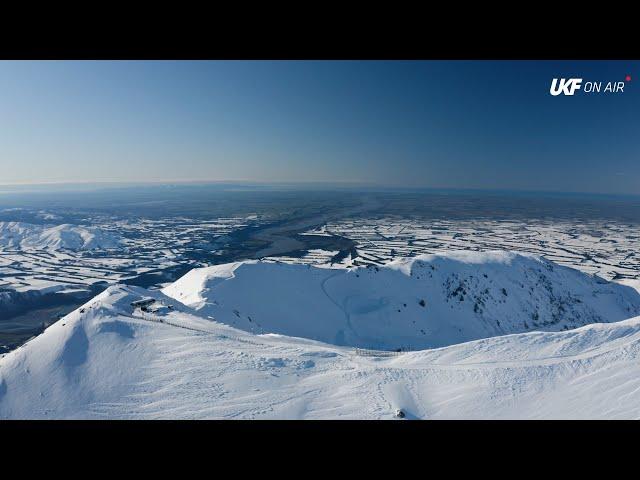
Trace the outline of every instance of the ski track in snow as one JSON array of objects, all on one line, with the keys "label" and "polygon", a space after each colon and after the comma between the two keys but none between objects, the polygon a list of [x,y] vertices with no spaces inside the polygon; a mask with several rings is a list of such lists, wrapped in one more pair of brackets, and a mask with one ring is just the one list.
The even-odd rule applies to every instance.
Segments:
[{"label": "ski track in snow", "polygon": [[[337,301],[327,292],[326,288],[326,284],[329,280],[338,276],[342,272],[335,272],[335,273],[327,277],[320,282],[320,287],[325,296],[335,305],[342,311],[345,317],[347,327],[351,332],[356,339],[357,334],[351,322],[351,318],[350,313],[347,312],[345,306]],[[345,303],[347,302],[349,297],[345,298]]]}]

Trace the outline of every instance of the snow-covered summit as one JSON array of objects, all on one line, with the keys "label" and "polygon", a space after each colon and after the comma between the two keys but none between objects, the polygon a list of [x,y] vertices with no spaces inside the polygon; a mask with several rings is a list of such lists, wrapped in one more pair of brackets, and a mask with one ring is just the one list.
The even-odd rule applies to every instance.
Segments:
[{"label": "snow-covered summit", "polygon": [[148,297],[165,304],[173,300],[160,292],[133,287],[113,286],[21,347],[0,358],[0,418],[249,418],[340,418],[393,419],[400,408],[408,419],[473,418],[639,418],[640,410],[640,317],[614,323],[594,324],[563,332],[532,332],[488,338],[437,349],[409,352],[391,356],[369,352],[364,356],[352,348],[274,334],[256,335],[200,316],[198,312],[176,303],[172,311],[159,317],[132,311],[131,302]]},{"label": "snow-covered summit", "polygon": [[163,293],[193,308],[200,315],[243,330],[256,333],[271,333],[308,338],[338,345],[383,349],[420,349],[444,346],[476,339],[535,330],[556,331],[570,329],[593,323],[617,321],[640,315],[640,294],[632,288],[605,281],[532,255],[507,252],[482,252],[463,251],[398,260],[382,267],[338,268],[318,268],[310,266],[249,261],[195,269],[165,289]]},{"label": "snow-covered summit", "polygon": [[117,248],[120,244],[120,240],[117,236],[94,227],[86,227],[64,224],[53,226],[43,226],[20,222],[0,222],[0,247],[17,248],[24,250],[56,250],[60,249],[77,250],[86,250],[110,248]]}]

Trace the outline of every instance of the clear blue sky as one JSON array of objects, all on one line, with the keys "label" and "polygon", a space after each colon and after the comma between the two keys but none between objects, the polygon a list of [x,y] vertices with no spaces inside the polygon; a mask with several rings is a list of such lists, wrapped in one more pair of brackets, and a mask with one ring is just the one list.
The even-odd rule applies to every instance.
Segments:
[{"label": "clear blue sky", "polygon": [[[640,62],[519,62],[505,61],[435,62],[6,62],[0,63],[0,184],[48,182],[242,180],[266,182],[280,181],[361,182],[395,186],[640,193],[640,84]],[[552,77],[576,77],[604,81],[623,81],[626,74],[633,75],[623,95],[550,96],[548,90]]]}]

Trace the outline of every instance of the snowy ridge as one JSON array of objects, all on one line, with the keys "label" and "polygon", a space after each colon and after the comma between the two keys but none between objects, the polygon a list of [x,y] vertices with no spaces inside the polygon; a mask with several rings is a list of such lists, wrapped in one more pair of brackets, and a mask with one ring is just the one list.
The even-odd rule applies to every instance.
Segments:
[{"label": "snowy ridge", "polygon": [[120,239],[113,235],[93,227],[83,227],[66,224],[48,227],[20,222],[0,222],[0,247],[27,250],[57,250],[61,249],[76,250],[86,250],[110,248],[117,248],[120,244]]},{"label": "snowy ridge", "polygon": [[[588,312],[607,322],[637,306],[637,293],[629,288],[599,280],[534,257],[494,252],[488,254],[456,253],[400,260],[380,269],[340,269],[244,262],[195,270],[162,291],[114,285],[19,348],[0,358],[0,418],[353,418],[392,419],[397,408],[404,410],[407,419],[470,418],[640,418],[640,316],[612,323],[596,323],[569,330],[561,330]],[[487,334],[486,319],[502,313],[501,325],[514,329],[520,326],[517,308],[539,307],[540,321],[563,304],[565,317],[543,328],[554,330],[504,334],[439,348],[388,355],[358,354],[357,344],[377,332],[388,336],[377,341],[390,344],[412,333],[398,316],[399,334],[388,323],[394,302],[418,298],[416,291],[427,298],[426,306],[416,305],[416,313],[438,308],[456,325],[466,326],[466,335]],[[297,312],[272,326],[273,333],[252,332],[244,323],[237,329],[225,315],[241,318],[254,300],[267,314]],[[342,308],[350,308],[352,330],[325,342],[282,334],[275,327],[301,333],[326,334],[346,323]],[[486,318],[476,314],[460,295],[472,298],[488,286],[471,281],[471,276],[498,283],[485,301]],[[174,308],[154,315],[133,309],[130,302],[147,297]],[[452,341],[453,336],[435,335],[454,331],[440,328],[428,342]],[[391,308],[372,308],[371,298],[377,294],[388,300],[373,304]],[[285,301],[277,297],[282,287],[289,291]],[[526,294],[531,283],[538,297]],[[342,312],[342,316],[328,317],[332,311]],[[458,282],[463,280],[465,292],[459,291]],[[313,327],[295,327],[294,321]],[[514,289],[505,296],[500,289]],[[192,307],[175,301],[180,297]]]},{"label": "snowy ridge", "polygon": [[397,260],[382,267],[326,268],[252,261],[196,269],[163,290],[165,294],[220,322],[254,333],[275,333],[312,339],[334,344],[379,349],[420,349],[438,347],[486,337],[537,330],[559,331],[594,323],[617,321],[640,315],[640,295],[632,288],[604,281],[535,256],[508,252],[478,252],[464,251]]},{"label": "snowy ridge", "polygon": [[85,313],[73,312],[34,340],[0,359],[0,418],[392,418],[396,408],[402,408],[409,418],[634,418],[640,417],[640,317],[609,324],[596,324],[565,332],[532,332],[480,340],[438,349],[406,353],[392,358],[355,356],[354,349],[276,335],[255,335],[199,318],[181,307],[165,319],[172,324],[133,318],[126,310],[130,300],[155,293],[134,288],[112,287],[84,307]]}]

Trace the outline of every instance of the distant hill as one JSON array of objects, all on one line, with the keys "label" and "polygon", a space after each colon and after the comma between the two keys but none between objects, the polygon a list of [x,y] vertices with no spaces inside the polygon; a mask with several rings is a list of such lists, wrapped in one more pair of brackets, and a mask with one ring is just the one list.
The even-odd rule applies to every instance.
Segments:
[{"label": "distant hill", "polygon": [[20,222],[0,222],[0,247],[28,250],[57,250],[61,249],[76,250],[87,250],[111,248],[117,248],[122,240],[115,235],[93,227],[84,227],[67,224],[52,226],[43,226]]}]

